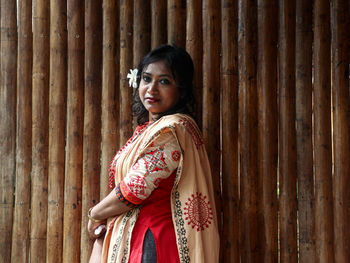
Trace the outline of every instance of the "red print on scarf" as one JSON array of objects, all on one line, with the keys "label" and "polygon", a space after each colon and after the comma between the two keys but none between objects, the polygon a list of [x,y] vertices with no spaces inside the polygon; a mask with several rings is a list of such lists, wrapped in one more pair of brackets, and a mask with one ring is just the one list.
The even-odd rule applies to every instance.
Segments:
[{"label": "red print on scarf", "polygon": [[172,152],[172,159],[177,162],[178,160],[179,162],[180,156],[181,156],[179,151],[176,150]]},{"label": "red print on scarf", "polygon": [[185,218],[189,225],[192,225],[192,228],[196,228],[197,231],[201,231],[209,227],[213,219],[213,216],[212,209],[210,206],[210,202],[206,200],[207,198],[206,196],[201,194],[197,192],[196,195],[192,194],[190,199],[189,197],[187,202],[185,202],[186,207],[184,208],[185,212],[184,211]]}]

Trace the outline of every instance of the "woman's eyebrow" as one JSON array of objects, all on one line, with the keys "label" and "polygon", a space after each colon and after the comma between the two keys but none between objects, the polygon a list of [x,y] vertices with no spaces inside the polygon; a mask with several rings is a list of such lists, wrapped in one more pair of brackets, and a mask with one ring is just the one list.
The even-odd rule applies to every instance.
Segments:
[{"label": "woman's eyebrow", "polygon": [[[167,74],[162,74],[158,76],[163,77],[169,77],[170,79],[171,75]],[[143,74],[149,75],[152,76],[152,74],[147,72],[143,72]]]}]

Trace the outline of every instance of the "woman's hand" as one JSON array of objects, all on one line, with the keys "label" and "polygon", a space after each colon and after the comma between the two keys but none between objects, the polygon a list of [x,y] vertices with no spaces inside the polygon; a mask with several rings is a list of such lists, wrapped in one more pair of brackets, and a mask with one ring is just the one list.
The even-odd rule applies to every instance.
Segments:
[{"label": "woman's hand", "polygon": [[106,231],[106,225],[107,221],[106,220],[99,222],[94,222],[89,219],[88,224],[88,231],[91,237],[95,239],[103,235]]}]

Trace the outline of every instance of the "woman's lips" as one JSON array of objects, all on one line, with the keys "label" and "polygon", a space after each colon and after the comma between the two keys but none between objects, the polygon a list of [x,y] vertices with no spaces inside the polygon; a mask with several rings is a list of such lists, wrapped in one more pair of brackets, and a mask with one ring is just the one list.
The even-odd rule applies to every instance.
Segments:
[{"label": "woman's lips", "polygon": [[155,98],[151,98],[147,97],[149,98],[145,98],[145,101],[149,103],[155,103],[159,101],[160,100]]}]

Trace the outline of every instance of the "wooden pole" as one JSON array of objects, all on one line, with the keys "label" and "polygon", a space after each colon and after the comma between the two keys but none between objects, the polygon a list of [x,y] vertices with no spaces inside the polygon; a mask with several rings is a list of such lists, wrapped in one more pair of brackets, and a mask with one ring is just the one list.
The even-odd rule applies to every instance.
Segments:
[{"label": "wooden pole", "polygon": [[203,98],[202,65],[203,54],[202,39],[202,0],[192,0],[194,1],[187,0],[187,6],[186,35],[186,48],[187,52],[191,55],[194,65],[195,70],[194,77],[194,94],[196,101],[196,108],[193,109],[197,123],[201,129],[202,123],[202,106]]},{"label": "wooden pole", "polygon": [[220,177],[220,157],[221,153],[220,148],[220,68],[220,6],[216,5],[214,0],[204,0],[203,3],[203,46],[203,103],[205,106],[205,111],[203,111],[203,135],[210,162],[212,174],[215,195],[216,197],[216,208],[219,226],[221,228],[221,200]]},{"label": "wooden pole", "polygon": [[133,0],[125,0],[120,3],[120,102],[119,106],[120,110],[120,147],[123,146],[132,134],[132,113],[131,109],[132,101],[132,96],[133,88],[129,86],[127,75],[133,67],[133,39],[132,35],[133,31]]},{"label": "wooden pole", "polygon": [[13,217],[14,195],[15,172],[16,140],[16,87],[17,53],[17,36],[16,13],[16,0],[1,0],[1,27],[0,74],[0,135],[0,181],[1,196],[0,202],[1,206],[0,221],[0,254],[4,262],[11,262],[11,244]]},{"label": "wooden pole", "polygon": [[297,167],[298,189],[298,205],[299,239],[299,262],[315,262],[315,220],[314,197],[313,162],[312,124],[312,31],[312,1],[296,0],[296,52],[295,56],[296,66],[295,78],[296,88],[296,135]]},{"label": "wooden pole", "polygon": [[168,0],[167,5],[167,12],[168,16],[167,19],[168,43],[171,44],[175,44],[176,46],[184,48],[186,43],[186,37],[185,33],[186,27],[186,8],[185,1],[181,0]]},{"label": "wooden pole", "polygon": [[116,44],[119,40],[119,22],[117,18],[119,11],[119,1],[111,0],[104,0],[103,5],[103,55],[102,86],[102,102],[101,122],[102,130],[101,135],[102,139],[101,148],[101,162],[100,195],[100,200],[108,194],[108,190],[109,166],[113,157],[118,149],[119,143],[118,114],[119,112],[119,107],[117,108],[119,97],[119,62],[119,49]]},{"label": "wooden pole", "polygon": [[315,145],[314,149],[315,165],[315,227],[316,253],[317,261],[324,262],[334,262],[333,223],[333,204],[332,181],[332,155],[331,132],[331,66],[331,47],[330,42],[331,38],[330,25],[330,8],[329,1],[323,0],[316,0],[314,8],[314,88],[314,141]]},{"label": "wooden pole", "polygon": [[263,255],[263,262],[278,262],[278,225],[275,223],[278,221],[277,208],[277,167],[278,145],[278,125],[277,102],[277,50],[278,28],[278,0],[258,0],[258,54],[257,77],[258,107],[258,148],[259,190],[258,207],[259,241]]},{"label": "wooden pole", "polygon": [[134,68],[137,67],[143,57],[150,51],[151,43],[151,5],[150,0],[135,0],[134,3],[133,27],[133,62]]},{"label": "wooden pole", "polygon": [[99,200],[100,156],[101,134],[101,82],[102,70],[101,66],[102,62],[102,4],[98,1],[90,0],[85,2],[85,66],[84,119],[83,157],[83,172],[82,195],[81,248],[81,262],[88,262],[91,254],[92,246],[92,241],[87,230],[88,219],[87,215],[89,208],[95,205]]},{"label": "wooden pole", "polygon": [[63,222],[64,200],[64,182],[65,160],[65,137],[66,127],[67,71],[67,33],[66,28],[67,2],[60,0],[50,1],[50,82],[49,103],[49,159],[48,182],[48,208],[47,231],[47,239],[46,262],[62,262],[63,244]]},{"label": "wooden pole", "polygon": [[296,147],[295,124],[295,30],[295,1],[280,0],[280,6],[279,51],[279,171],[280,193],[279,201],[280,217],[280,262],[297,262],[297,230],[296,175]]},{"label": "wooden pole", "polygon": [[348,32],[350,24],[349,17],[349,4],[344,0],[331,1],[332,5],[331,11],[332,17],[332,65],[333,109],[334,169],[334,195],[334,248],[335,258],[334,262],[346,262],[350,257],[350,251],[349,247],[350,237],[350,233],[348,229],[348,224],[350,221],[350,192],[347,190],[350,183],[350,140],[349,136],[350,132],[350,112],[349,81],[349,34]]},{"label": "wooden pole", "polygon": [[258,153],[257,148],[258,144],[257,121],[257,90],[256,67],[255,61],[257,61],[257,16],[256,1],[248,1],[240,0],[239,3],[238,41],[239,59],[239,143],[240,165],[240,236],[241,262],[259,262],[260,256],[260,250],[258,242],[257,207],[257,198],[258,174],[257,157]]},{"label": "wooden pole", "polygon": [[153,49],[157,47],[162,44],[165,44],[167,41],[167,1],[165,0],[151,0],[151,11],[152,9],[151,16],[151,48]]},{"label": "wooden pole", "polygon": [[79,262],[80,258],[81,207],[82,164],[83,146],[83,121],[84,99],[84,2],[77,0],[71,0],[67,2],[68,54],[68,80],[67,119],[66,157],[65,178],[65,202],[64,213],[63,262]]},{"label": "wooden pole", "polygon": [[48,164],[48,144],[49,120],[48,113],[49,109],[48,105],[49,101],[49,30],[50,23],[49,16],[49,1],[45,0],[33,0],[33,7],[33,90],[32,97],[33,103],[32,122],[32,136],[33,140],[32,149],[32,174],[31,187],[32,191],[31,204],[31,216],[30,253],[31,261],[46,257],[46,242],[47,218]]},{"label": "wooden pole", "polygon": [[30,186],[31,177],[32,133],[32,42],[32,1],[18,1],[18,50],[17,85],[17,130],[16,134],[17,138],[16,163],[16,183],[14,216],[12,240],[12,262],[29,262],[29,250],[30,244],[29,240],[30,218]]},{"label": "wooden pole", "polygon": [[221,236],[221,258],[220,262],[239,262],[240,258],[239,249],[239,191],[238,168],[238,41],[237,29],[238,21],[238,1],[232,0],[223,0],[221,3],[221,44],[222,48],[221,67],[221,81],[222,93],[221,97],[222,103],[222,198],[223,202],[222,209],[223,222]]}]

